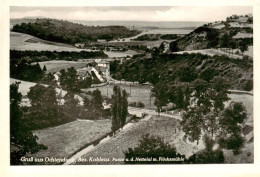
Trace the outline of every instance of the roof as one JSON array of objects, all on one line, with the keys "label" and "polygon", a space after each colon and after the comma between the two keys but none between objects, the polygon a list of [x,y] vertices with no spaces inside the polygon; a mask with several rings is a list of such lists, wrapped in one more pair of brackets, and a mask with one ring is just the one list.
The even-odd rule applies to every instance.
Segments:
[{"label": "roof", "polygon": [[106,72],[107,68],[108,67],[102,67],[98,66],[96,67],[97,71]]},{"label": "roof", "polygon": [[102,60],[97,63],[99,64],[109,64],[109,62],[105,60]]},{"label": "roof", "polygon": [[77,70],[77,74],[82,77],[87,75],[91,75],[91,69],[93,68],[89,68],[85,67],[86,68],[79,69]]},{"label": "roof", "polygon": [[92,100],[93,97],[91,95],[84,93],[80,93],[79,95],[83,98],[87,98],[88,100]]}]

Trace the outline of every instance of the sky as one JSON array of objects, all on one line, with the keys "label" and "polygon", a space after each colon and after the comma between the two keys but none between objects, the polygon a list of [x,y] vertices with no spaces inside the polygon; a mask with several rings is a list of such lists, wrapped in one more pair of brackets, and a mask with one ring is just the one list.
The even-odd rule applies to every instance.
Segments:
[{"label": "sky", "polygon": [[220,20],[225,20],[229,16],[234,15],[232,14],[243,15],[253,13],[253,8],[249,6],[183,6],[121,6],[99,6],[77,7],[36,7],[14,6],[10,8],[10,18],[39,17],[43,17],[60,19],[69,20],[76,20],[99,21],[101,20],[106,21],[106,20],[113,21],[199,21],[210,22]]}]

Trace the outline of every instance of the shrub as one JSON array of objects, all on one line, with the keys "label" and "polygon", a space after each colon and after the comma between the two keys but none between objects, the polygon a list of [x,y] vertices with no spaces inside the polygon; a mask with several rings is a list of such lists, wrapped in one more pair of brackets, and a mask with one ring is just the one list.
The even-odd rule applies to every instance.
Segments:
[{"label": "shrub", "polygon": [[[135,149],[129,148],[127,152],[125,152],[125,163],[128,164],[168,164],[172,163],[175,164],[179,164],[184,163],[185,159],[185,156],[180,154],[176,152],[176,148],[164,142],[164,140],[158,136],[152,136],[148,134],[144,135],[143,135],[141,140],[139,146],[134,148]],[[164,158],[169,158],[173,159],[174,158],[179,160],[173,161],[162,161],[160,160]],[[147,159],[145,160],[140,160],[140,161],[137,159]]]},{"label": "shrub", "polygon": [[136,106],[141,108],[145,107],[145,104],[139,101]]},{"label": "shrub", "polygon": [[249,91],[253,90],[253,80],[247,80],[244,85],[243,88],[244,90]]}]

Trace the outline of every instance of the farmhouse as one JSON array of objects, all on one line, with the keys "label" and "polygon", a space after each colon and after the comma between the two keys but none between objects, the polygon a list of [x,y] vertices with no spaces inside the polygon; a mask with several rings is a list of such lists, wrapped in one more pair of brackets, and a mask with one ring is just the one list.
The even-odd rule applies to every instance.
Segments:
[{"label": "farmhouse", "polygon": [[95,67],[85,67],[81,69],[79,69],[77,70],[78,78],[84,80],[88,77],[94,78],[93,77],[93,75],[94,73],[96,77],[102,82],[104,82],[104,80],[102,76],[99,72]]}]

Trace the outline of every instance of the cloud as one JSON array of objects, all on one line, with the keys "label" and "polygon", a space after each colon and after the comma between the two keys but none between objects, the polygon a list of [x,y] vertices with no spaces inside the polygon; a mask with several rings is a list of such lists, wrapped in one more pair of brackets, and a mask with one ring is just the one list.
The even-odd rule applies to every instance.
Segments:
[{"label": "cloud", "polygon": [[186,6],[171,7],[167,6],[126,6],[122,7],[118,6],[104,6],[92,7],[87,7],[11,7],[11,18],[20,18],[37,16],[41,16],[50,18],[54,18],[70,20],[87,20],[91,21],[108,20],[118,20],[123,21],[127,20],[138,21],[208,21],[223,20],[227,17],[233,14],[245,14],[252,13],[252,7],[244,6],[196,6],[192,7]]}]

